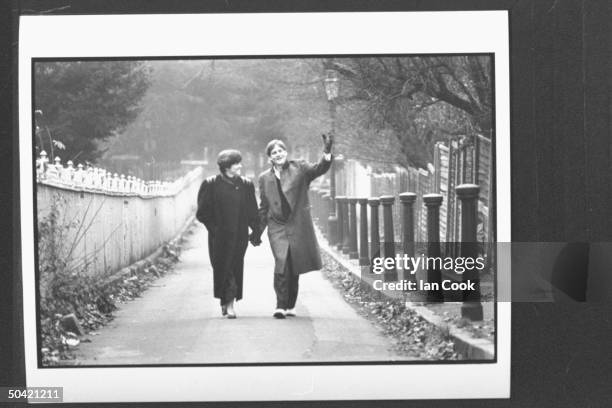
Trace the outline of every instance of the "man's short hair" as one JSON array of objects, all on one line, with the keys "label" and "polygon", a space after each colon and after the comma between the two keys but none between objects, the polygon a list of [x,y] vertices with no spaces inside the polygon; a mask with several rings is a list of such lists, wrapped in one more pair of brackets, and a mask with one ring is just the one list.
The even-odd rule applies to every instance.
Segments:
[{"label": "man's short hair", "polygon": [[285,144],[282,140],[278,139],[274,139],[267,144],[265,151],[267,156],[269,157],[274,147],[278,146],[282,148],[283,150],[287,151],[286,145]]},{"label": "man's short hair", "polygon": [[242,158],[241,153],[237,150],[231,149],[227,149],[229,150],[224,150],[219,153],[217,158],[217,162],[219,169],[222,173],[233,165],[241,162]]}]

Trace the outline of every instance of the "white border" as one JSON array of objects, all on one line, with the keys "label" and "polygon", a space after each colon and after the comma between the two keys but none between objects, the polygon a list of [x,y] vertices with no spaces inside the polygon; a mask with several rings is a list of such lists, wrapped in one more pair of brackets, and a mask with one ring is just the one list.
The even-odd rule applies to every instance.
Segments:
[{"label": "white border", "polygon": [[[132,368],[73,368],[37,369],[33,223],[31,96],[31,57],[75,57],[267,55],[495,52],[497,165],[497,226],[499,242],[510,242],[510,125],[508,16],[506,11],[479,11],[475,12],[398,12],[275,14],[143,15],[105,16],[25,16],[20,19],[19,55],[19,125],[20,133],[22,253],[24,300],[24,334],[27,386],[63,386],[65,402],[281,400],[294,400],[470,398],[510,398],[510,302],[498,302],[497,364],[477,364],[309,366]],[[499,259],[499,278],[509,282],[510,260]]]}]

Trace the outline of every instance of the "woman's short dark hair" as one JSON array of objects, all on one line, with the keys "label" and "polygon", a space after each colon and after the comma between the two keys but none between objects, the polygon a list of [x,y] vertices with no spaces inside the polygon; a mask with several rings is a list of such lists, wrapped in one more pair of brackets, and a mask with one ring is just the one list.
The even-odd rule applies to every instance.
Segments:
[{"label": "woman's short dark hair", "polygon": [[282,140],[278,139],[274,139],[267,144],[265,151],[267,156],[269,157],[274,147],[278,146],[282,148],[283,150],[287,151],[286,145],[285,144]]},{"label": "woman's short dark hair", "polygon": [[241,153],[237,150],[231,149],[227,149],[229,150],[224,150],[219,153],[217,158],[217,162],[219,169],[222,173],[233,165],[241,162],[242,160]]}]

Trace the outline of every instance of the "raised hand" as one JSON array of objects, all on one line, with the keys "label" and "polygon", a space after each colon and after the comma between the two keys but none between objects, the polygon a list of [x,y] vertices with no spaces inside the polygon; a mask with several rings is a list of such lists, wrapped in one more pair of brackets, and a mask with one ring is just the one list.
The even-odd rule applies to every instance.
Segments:
[{"label": "raised hand", "polygon": [[331,153],[331,151],[333,143],[333,138],[332,134],[327,134],[329,135],[323,134],[322,133],[322,138],[324,146],[324,153]]},{"label": "raised hand", "polygon": [[262,242],[260,236],[254,233],[251,233],[249,236],[249,240],[252,245],[255,246],[259,246]]}]

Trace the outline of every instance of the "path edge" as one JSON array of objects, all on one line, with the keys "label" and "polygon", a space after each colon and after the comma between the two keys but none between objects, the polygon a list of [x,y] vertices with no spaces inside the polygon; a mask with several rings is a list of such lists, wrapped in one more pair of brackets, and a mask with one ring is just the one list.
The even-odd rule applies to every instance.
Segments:
[{"label": "path edge", "polygon": [[195,216],[192,215],[188,218],[174,238],[164,243],[151,254],[144,258],[134,263],[119,270],[104,280],[102,286],[107,287],[129,276],[133,276],[143,272],[146,267],[154,263],[164,252],[164,248],[168,245],[174,245],[179,242],[188,230],[195,220]]},{"label": "path edge", "polygon": [[[449,334],[453,338],[454,346],[454,350],[466,360],[488,360],[495,361],[495,344],[485,339],[473,337],[470,333],[444,321],[441,317],[436,315],[429,309],[414,302],[406,301],[406,307],[412,310],[425,320],[439,328],[449,328]],[[320,248],[342,266],[362,282],[372,288],[371,280],[362,278],[363,269],[367,270],[368,267],[359,266],[357,260],[352,260],[348,259],[335,249],[330,247],[319,231],[317,231],[317,236]],[[392,297],[393,291],[386,296]],[[397,299],[401,296],[395,296]]]}]

